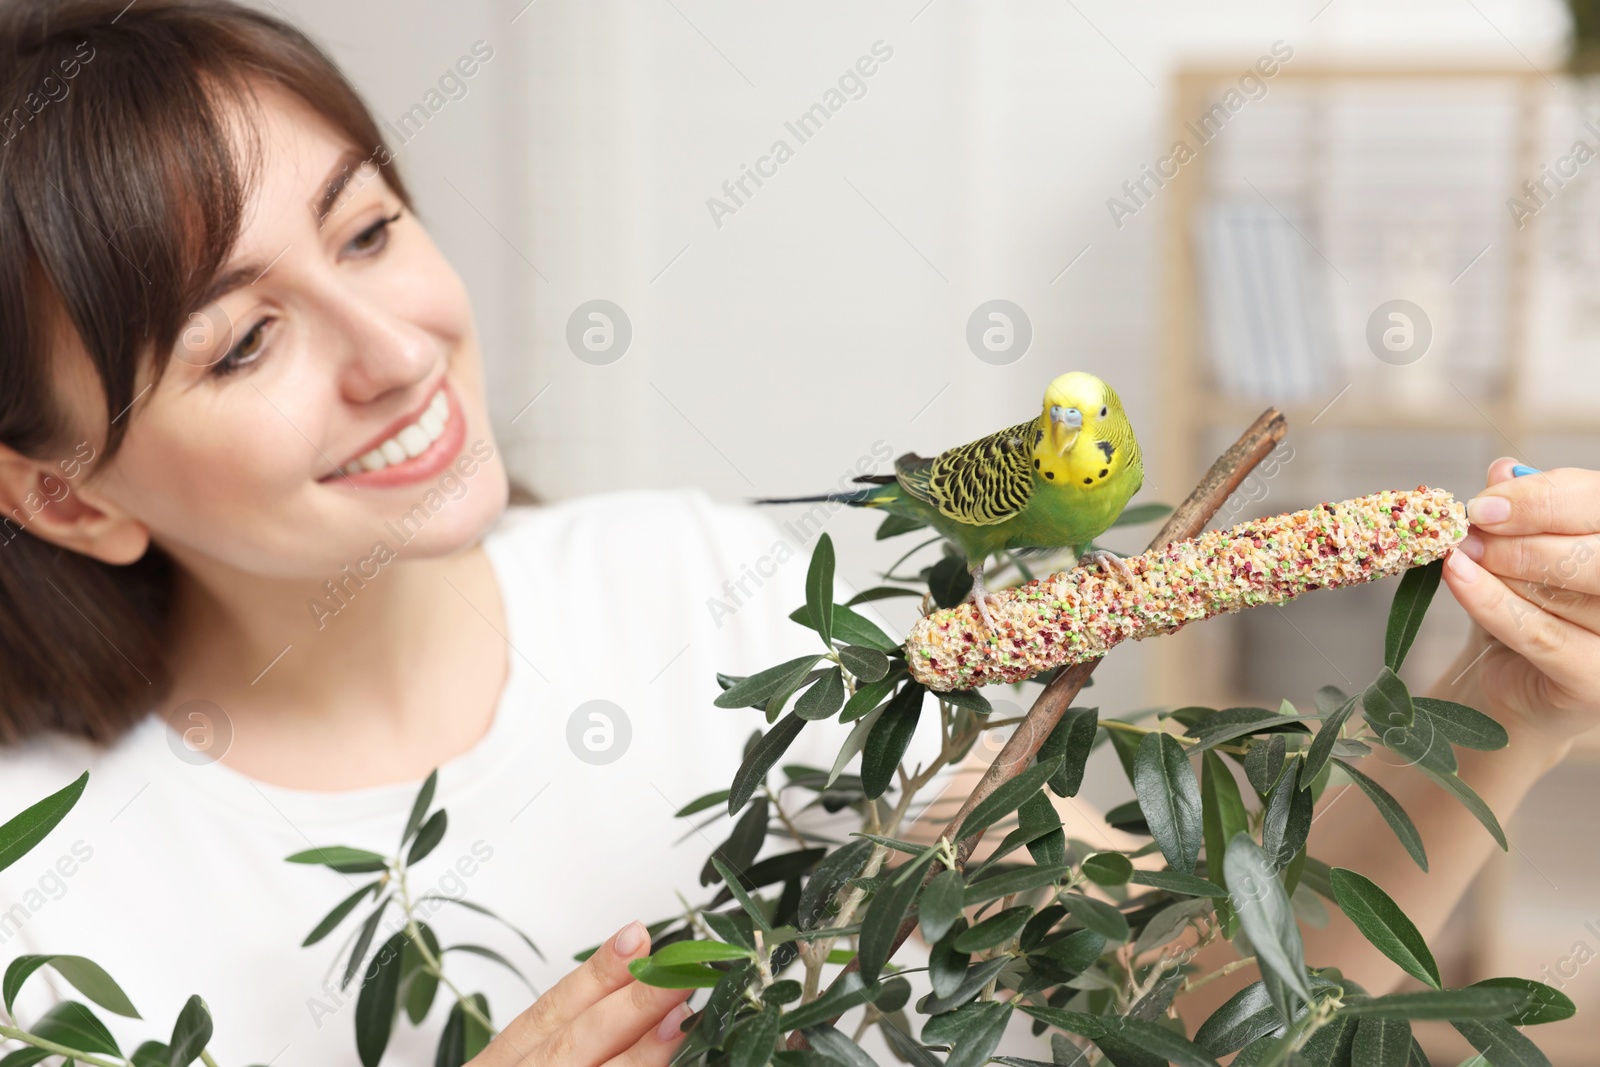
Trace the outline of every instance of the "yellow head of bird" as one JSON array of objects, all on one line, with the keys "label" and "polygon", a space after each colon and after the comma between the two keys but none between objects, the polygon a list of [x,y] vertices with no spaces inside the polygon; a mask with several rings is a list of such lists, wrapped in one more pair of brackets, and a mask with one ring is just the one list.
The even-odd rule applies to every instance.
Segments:
[{"label": "yellow head of bird", "polygon": [[1069,372],[1053,380],[1045,392],[1042,415],[1046,428],[1048,450],[1058,457],[1065,456],[1078,441],[1086,429],[1111,416],[1114,409],[1121,409],[1115,394],[1100,378],[1085,372]]}]

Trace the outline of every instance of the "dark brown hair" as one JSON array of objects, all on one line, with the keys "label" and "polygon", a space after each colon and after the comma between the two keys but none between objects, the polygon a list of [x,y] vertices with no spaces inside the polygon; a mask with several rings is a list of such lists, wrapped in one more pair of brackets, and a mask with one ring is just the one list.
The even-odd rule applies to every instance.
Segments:
[{"label": "dark brown hair", "polygon": [[[138,407],[133,388],[143,358],[159,377],[187,319],[233,249],[248,202],[252,161],[234,158],[226,103],[249,104],[252,80],[270,82],[303,100],[372,162],[408,210],[412,202],[371,113],[334,63],[305,35],[276,17],[224,0],[0,0],[0,443],[36,460],[57,460],[63,477],[43,479],[44,497],[64,497],[88,460],[114,455]],[[111,566],[37,538],[26,530],[41,497],[0,517],[0,742],[52,729],[107,743],[144,717],[171,689],[164,649],[175,571],[171,559],[154,544],[135,565]],[[75,441],[56,389],[66,329],[77,333],[102,388],[109,431],[103,444]]]}]

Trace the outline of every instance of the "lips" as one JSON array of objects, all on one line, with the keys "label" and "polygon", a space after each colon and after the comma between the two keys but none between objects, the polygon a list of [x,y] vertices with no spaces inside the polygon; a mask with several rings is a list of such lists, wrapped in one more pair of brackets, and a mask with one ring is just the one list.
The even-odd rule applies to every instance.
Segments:
[{"label": "lips", "polygon": [[385,487],[411,483],[439,473],[458,455],[465,440],[465,419],[458,398],[445,379],[420,410],[399,419],[342,465],[340,470],[319,479],[324,483],[371,487]]}]

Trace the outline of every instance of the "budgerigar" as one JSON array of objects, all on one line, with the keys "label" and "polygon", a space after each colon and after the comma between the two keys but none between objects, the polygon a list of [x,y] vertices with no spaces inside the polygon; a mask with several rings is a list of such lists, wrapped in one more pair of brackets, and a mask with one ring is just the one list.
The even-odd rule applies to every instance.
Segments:
[{"label": "budgerigar", "polygon": [[1071,548],[1078,561],[1093,560],[1127,574],[1127,568],[1116,555],[1102,550],[1085,551],[1095,538],[1108,529],[1143,483],[1143,463],[1135,434],[1116,392],[1100,378],[1086,372],[1069,372],[1049,383],[1039,416],[926,459],[910,452],[895,460],[895,475],[869,475],[855,480],[872,483],[872,488],[804,497],[760,500],[756,503],[832,501],[879,509],[926,523],[961,549],[973,580],[972,601],[986,628],[993,630],[982,573],[989,555],[1005,550]]}]

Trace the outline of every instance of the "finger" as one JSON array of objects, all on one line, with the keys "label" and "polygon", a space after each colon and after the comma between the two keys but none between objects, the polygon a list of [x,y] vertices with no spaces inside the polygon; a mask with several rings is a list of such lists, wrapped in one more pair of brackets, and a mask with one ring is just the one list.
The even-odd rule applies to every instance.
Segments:
[{"label": "finger", "polygon": [[694,1012],[687,1003],[681,1003],[670,1011],[660,1022],[621,1053],[607,1061],[606,1067],[665,1067],[678,1050],[686,1032],[681,1029],[682,1022]]},{"label": "finger", "polygon": [[1444,578],[1457,601],[1491,636],[1525,658],[1555,684],[1573,692],[1583,691],[1592,683],[1588,676],[1592,669],[1588,666],[1600,658],[1600,636],[1543,609],[1512,591],[1496,576],[1478,565],[1462,552],[1452,550],[1445,559]]},{"label": "finger", "polygon": [[1456,547],[1486,569],[1503,579],[1514,579],[1555,590],[1569,590],[1584,594],[1600,594],[1600,537],[1583,537],[1555,534],[1497,535],[1474,529]]},{"label": "finger", "polygon": [[1467,502],[1467,513],[1470,523],[1492,533],[1503,535],[1550,533],[1586,535],[1600,531],[1600,472],[1579,468],[1560,468],[1551,471],[1526,474],[1493,484]]},{"label": "finger", "polygon": [[668,989],[652,986],[636,980],[612,993],[551,1035],[525,1063],[527,1067],[586,1067],[607,1062],[640,1041],[653,1035],[692,993],[693,989]]},{"label": "finger", "polygon": [[1493,485],[1514,477],[1513,468],[1517,466],[1519,461],[1513,457],[1503,456],[1491,462],[1488,468],[1486,480],[1486,485]]},{"label": "finger", "polygon": [[[648,952],[650,939],[645,927],[636,921],[628,924],[541,996],[502,1030],[501,1038],[518,1054],[517,1062],[585,1012],[615,992],[631,984],[638,984],[626,967],[631,960]],[[662,1004],[663,1014],[671,1004]]]}]

